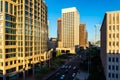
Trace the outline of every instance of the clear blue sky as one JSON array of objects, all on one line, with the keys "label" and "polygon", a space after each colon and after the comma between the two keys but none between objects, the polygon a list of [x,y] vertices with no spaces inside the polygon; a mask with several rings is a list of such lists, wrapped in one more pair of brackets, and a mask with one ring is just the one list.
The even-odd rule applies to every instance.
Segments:
[{"label": "clear blue sky", "polygon": [[95,24],[100,24],[102,23],[105,12],[110,11],[120,10],[120,0],[45,0],[46,3],[48,7],[48,19],[50,24],[49,27],[49,37],[57,37],[57,20],[60,16],[61,18],[61,9],[63,8],[76,7],[78,10],[80,14],[80,22],[82,22],[86,23],[86,25],[88,33],[88,39],[89,41],[93,41],[94,39],[94,35],[95,27],[94,29]]}]

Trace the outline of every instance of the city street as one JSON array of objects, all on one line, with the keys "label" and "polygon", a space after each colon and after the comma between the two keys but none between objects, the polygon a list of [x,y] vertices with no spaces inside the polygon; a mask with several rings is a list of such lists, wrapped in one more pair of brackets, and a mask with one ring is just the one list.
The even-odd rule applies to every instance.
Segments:
[{"label": "city street", "polygon": [[61,66],[60,69],[59,69],[52,75],[47,79],[45,80],[73,80],[77,73],[79,69],[80,59],[80,58],[76,56],[72,58],[70,62],[69,62],[65,65]]}]

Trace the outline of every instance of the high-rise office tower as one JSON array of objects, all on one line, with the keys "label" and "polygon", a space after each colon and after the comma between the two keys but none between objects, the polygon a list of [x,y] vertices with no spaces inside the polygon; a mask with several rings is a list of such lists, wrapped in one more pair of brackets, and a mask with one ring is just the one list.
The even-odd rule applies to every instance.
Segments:
[{"label": "high-rise office tower", "polygon": [[65,49],[69,49],[71,53],[75,53],[75,46],[79,45],[79,13],[75,7],[71,7],[73,8],[68,8],[62,9],[62,47]]},{"label": "high-rise office tower", "polygon": [[62,35],[62,19],[60,17],[57,22],[57,26],[58,28],[57,29],[58,41],[61,41]]},{"label": "high-rise office tower", "polygon": [[120,11],[114,11],[112,12],[106,12],[104,18],[101,28],[101,58],[104,69],[105,74],[106,78],[106,80],[120,80]]},{"label": "high-rise office tower", "polygon": [[17,75],[18,73],[27,71],[33,67],[40,63],[41,56],[40,58],[41,53],[44,53],[47,49],[48,32],[47,19],[47,7],[43,0],[0,0],[0,53],[0,80],[3,79],[10,79],[12,76],[17,77]]},{"label": "high-rise office tower", "polygon": [[79,38],[80,42],[79,40],[79,46],[84,48],[85,50],[87,46],[87,37],[86,24],[82,23],[81,23],[79,27]]},{"label": "high-rise office tower", "polygon": [[62,47],[62,43],[61,45],[62,39],[62,18],[58,18],[57,23],[57,37],[58,35],[57,47],[60,47],[58,48]]}]

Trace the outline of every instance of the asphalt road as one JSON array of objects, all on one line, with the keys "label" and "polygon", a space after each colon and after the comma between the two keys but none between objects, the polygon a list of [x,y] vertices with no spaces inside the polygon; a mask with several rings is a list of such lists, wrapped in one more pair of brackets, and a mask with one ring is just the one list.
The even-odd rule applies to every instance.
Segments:
[{"label": "asphalt road", "polygon": [[79,69],[80,59],[81,58],[76,56],[72,58],[70,62],[69,62],[65,65],[61,66],[61,68],[57,70],[54,74],[47,79],[45,80],[73,80]]}]

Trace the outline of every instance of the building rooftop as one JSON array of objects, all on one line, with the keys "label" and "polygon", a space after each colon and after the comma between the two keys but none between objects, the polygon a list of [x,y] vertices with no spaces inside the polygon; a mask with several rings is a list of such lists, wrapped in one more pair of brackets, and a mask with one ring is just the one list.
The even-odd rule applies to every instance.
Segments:
[{"label": "building rooftop", "polygon": [[66,8],[62,9],[62,13],[72,12],[77,11],[76,7],[69,7],[71,8]]},{"label": "building rooftop", "polygon": [[120,10],[115,10],[117,11],[108,11],[105,13],[113,13],[120,12]]}]

